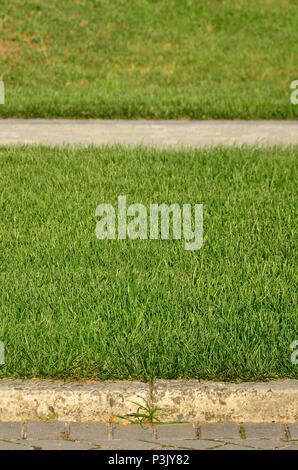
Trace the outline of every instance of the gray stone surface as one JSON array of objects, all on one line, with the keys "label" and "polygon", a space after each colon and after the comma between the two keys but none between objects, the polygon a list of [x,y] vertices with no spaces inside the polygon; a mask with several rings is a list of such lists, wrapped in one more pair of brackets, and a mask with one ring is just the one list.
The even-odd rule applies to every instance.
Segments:
[{"label": "gray stone surface", "polygon": [[66,431],[66,425],[62,422],[56,422],[28,421],[26,425],[26,435],[27,439],[60,439]]},{"label": "gray stone surface", "polygon": [[[163,451],[166,450],[173,450],[173,447],[161,446],[156,449]],[[181,447],[175,447],[174,451],[175,450],[186,450],[181,448]]]},{"label": "gray stone surface", "polygon": [[[20,438],[21,425],[16,427],[15,423],[2,422],[0,427],[2,434],[0,441],[0,450],[43,450],[99,450],[103,449],[118,450],[164,450],[168,449],[183,450],[189,449],[200,450],[249,450],[253,449],[260,450],[298,450],[298,440],[288,439],[288,435],[283,430],[292,428],[294,433],[297,425],[261,424],[240,425],[248,428],[246,433],[255,437],[245,437],[238,432],[240,424],[234,423],[217,423],[205,425],[201,425],[202,431],[199,437],[190,438],[195,429],[192,423],[179,424],[159,425],[154,433],[149,426],[142,427],[138,425],[113,425],[114,433],[108,432],[111,426],[101,423],[76,423],[43,421],[41,422],[28,422],[23,424],[23,428],[28,430],[23,439]],[[160,435],[159,428],[163,430],[163,437],[158,439],[156,434]]]},{"label": "gray stone surface", "polygon": [[29,450],[27,446],[25,445],[19,444],[15,442],[10,442],[0,441],[0,450]]},{"label": "gray stone surface", "polygon": [[240,423],[216,423],[200,425],[199,437],[195,437],[195,426],[191,423],[159,425],[154,429],[147,425],[143,426],[130,424],[124,425],[110,425],[102,423],[77,423],[45,421],[35,422],[29,421],[22,424],[23,430],[23,438],[21,438],[21,423],[0,422],[1,435],[0,440],[0,450],[87,450],[99,450],[103,449],[118,450],[164,450],[168,449],[181,450],[191,449],[202,450],[298,450],[298,441],[290,437],[286,430],[291,430],[294,437],[298,423],[292,425],[275,423],[266,424],[260,423],[241,424],[247,434],[239,433]]},{"label": "gray stone surface", "polygon": [[197,437],[196,429],[194,425],[189,423],[182,423],[180,424],[171,424],[157,425],[155,430],[156,432],[156,437],[158,440],[171,439],[175,438],[176,439],[193,439]]},{"label": "gray stone surface", "polygon": [[98,443],[100,441],[108,439],[108,425],[104,423],[70,423],[69,428],[69,438],[75,440],[86,441],[94,443]]},{"label": "gray stone surface", "polygon": [[239,440],[229,440],[231,444],[236,445],[246,446],[249,447],[262,450],[269,450],[281,448],[289,444],[287,441],[275,439],[243,439]]},{"label": "gray stone surface", "polygon": [[231,444],[226,444],[225,446],[219,447],[213,450],[226,451],[235,450],[239,451],[240,450],[246,450],[244,451],[250,450],[254,450],[254,449],[246,447],[243,447]]},{"label": "gray stone surface", "polygon": [[201,438],[217,439],[226,438],[224,439],[234,438],[236,439],[240,437],[239,426],[235,423],[209,423],[207,424],[202,424],[199,428],[199,435]]},{"label": "gray stone surface", "polygon": [[242,425],[244,429],[245,433],[247,439],[281,439],[286,437],[285,432],[285,427],[281,424],[274,424],[260,423],[258,424],[248,423]]},{"label": "gray stone surface", "polygon": [[8,120],[0,120],[0,144],[39,143],[54,145],[96,144],[97,145],[118,143],[127,144],[141,144],[157,146],[171,146],[180,145],[197,147],[209,145],[223,144],[227,145],[240,144],[291,144],[298,143],[298,121],[185,121],[124,121],[92,120],[88,121],[76,120],[34,120],[10,119]]},{"label": "gray stone surface", "polygon": [[153,430],[151,426],[146,425],[140,426],[142,425],[127,424],[129,425],[113,425],[112,431],[112,435],[113,439],[128,439],[143,440],[141,439],[150,440],[153,438]]},{"label": "gray stone surface", "polygon": [[88,443],[72,441],[62,440],[53,440],[55,439],[47,440],[24,440],[24,445],[35,450],[86,450],[94,448],[92,445]]},{"label": "gray stone surface", "polygon": [[140,440],[120,439],[122,440],[113,440],[103,441],[99,443],[101,449],[122,450],[149,450],[158,449],[159,445],[153,442],[148,442]]},{"label": "gray stone surface", "polygon": [[296,424],[289,424],[288,427],[289,432],[291,440],[292,439],[297,439],[298,441],[298,423]]},{"label": "gray stone surface", "polygon": [[16,439],[21,438],[21,423],[19,422],[0,422],[0,439]]},{"label": "gray stone surface", "polygon": [[163,444],[170,447],[170,446],[174,448],[178,447],[184,449],[204,450],[211,449],[215,448],[224,444],[224,442],[212,440],[194,439],[193,440],[187,439],[183,440],[177,439],[178,440],[171,439],[167,439],[162,442],[162,444]]}]

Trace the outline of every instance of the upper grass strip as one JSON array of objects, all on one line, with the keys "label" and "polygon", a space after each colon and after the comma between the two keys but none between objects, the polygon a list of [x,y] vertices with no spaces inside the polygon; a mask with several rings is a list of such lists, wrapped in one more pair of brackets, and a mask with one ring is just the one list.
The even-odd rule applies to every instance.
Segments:
[{"label": "upper grass strip", "polygon": [[83,0],[72,2],[65,0],[16,0],[12,2],[0,0],[0,78],[6,85],[6,104],[0,107],[0,117],[49,118],[115,118],[194,119],[292,119],[298,116],[298,106],[290,103],[290,83],[297,78],[298,10],[296,1],[290,0],[211,0],[162,0]]}]

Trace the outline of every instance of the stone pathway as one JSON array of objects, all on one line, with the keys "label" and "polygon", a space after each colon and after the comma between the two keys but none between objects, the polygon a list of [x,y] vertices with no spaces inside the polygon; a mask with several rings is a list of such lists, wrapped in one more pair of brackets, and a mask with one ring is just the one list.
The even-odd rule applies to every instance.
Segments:
[{"label": "stone pathway", "polygon": [[131,425],[110,425],[99,423],[71,423],[52,421],[30,421],[26,422],[0,422],[0,450],[98,450],[102,449],[111,450],[244,450],[254,449],[261,450],[298,450],[298,424],[248,424],[222,423],[202,424],[196,427],[192,424],[172,424],[158,425],[153,429],[149,426]]},{"label": "stone pathway", "polygon": [[111,144],[115,143],[130,144],[141,144],[157,146],[171,146],[180,145],[197,147],[220,144],[230,145],[237,144],[248,144],[252,145],[261,144],[298,144],[298,121],[144,121],[98,120],[33,120],[9,119],[0,121],[0,145],[8,144],[35,143],[53,145],[74,144]]}]

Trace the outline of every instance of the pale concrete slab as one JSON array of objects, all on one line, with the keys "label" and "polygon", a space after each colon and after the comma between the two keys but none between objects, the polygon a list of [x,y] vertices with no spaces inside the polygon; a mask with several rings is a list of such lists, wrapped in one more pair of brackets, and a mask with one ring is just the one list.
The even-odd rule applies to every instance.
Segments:
[{"label": "pale concrete slab", "polygon": [[175,419],[188,422],[211,423],[229,422],[244,423],[265,423],[280,422],[294,423],[298,421],[298,381],[290,380],[261,383],[244,383],[236,384],[217,382],[201,382],[193,380],[186,381],[182,380],[158,380],[153,383],[152,396],[153,405],[166,410],[162,419],[166,421]]},{"label": "pale concrete slab", "polygon": [[187,146],[198,147],[221,144],[225,145],[244,144],[253,145],[298,144],[298,121],[156,121],[96,120],[33,120],[9,119],[0,121],[0,145],[9,144],[22,144],[75,145],[79,144],[84,145],[92,144],[99,145],[120,143],[132,145],[141,144],[152,146]]},{"label": "pale concrete slab", "polygon": [[136,412],[137,407],[136,403],[150,403],[164,410],[162,418],[165,422],[170,421],[184,421],[190,423],[218,423],[222,422],[247,423],[298,423],[298,380],[289,380],[261,383],[242,383],[238,384],[215,382],[202,382],[195,380],[158,380],[154,382],[151,391],[149,384],[138,382],[68,382],[44,380],[0,380],[0,422],[19,422],[13,429],[21,430],[21,420],[39,420],[41,416],[48,417],[55,413],[58,421],[75,422],[124,423],[120,417]]},{"label": "pale concrete slab", "polygon": [[102,422],[107,423],[113,416],[124,415],[134,412],[136,407],[133,402],[150,401],[149,384],[138,382],[70,382],[43,380],[0,380],[0,421],[38,420],[41,416],[48,417],[55,413],[58,417],[57,421],[90,422]]}]

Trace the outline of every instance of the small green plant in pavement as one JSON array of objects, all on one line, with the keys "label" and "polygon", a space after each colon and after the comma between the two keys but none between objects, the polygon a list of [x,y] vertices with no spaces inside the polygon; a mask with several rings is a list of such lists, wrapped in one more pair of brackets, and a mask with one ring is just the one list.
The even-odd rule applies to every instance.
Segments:
[{"label": "small green plant in pavement", "polygon": [[145,398],[140,397],[144,402],[144,404],[138,403],[133,401],[131,402],[137,406],[137,411],[123,416],[116,416],[127,421],[133,424],[138,424],[143,425],[148,424],[152,425],[157,424],[163,424],[166,422],[162,421],[162,416],[167,410],[164,408],[155,407],[153,404],[144,399]]}]

